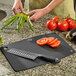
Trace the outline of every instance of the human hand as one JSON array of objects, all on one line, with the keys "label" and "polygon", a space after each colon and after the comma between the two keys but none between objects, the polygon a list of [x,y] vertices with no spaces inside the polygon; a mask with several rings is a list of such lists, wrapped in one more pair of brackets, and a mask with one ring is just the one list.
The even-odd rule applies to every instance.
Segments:
[{"label": "human hand", "polygon": [[26,14],[28,15],[32,15],[30,18],[30,20],[35,21],[37,20],[48,13],[45,9],[37,9],[32,11]]},{"label": "human hand", "polygon": [[20,9],[22,14],[23,12],[24,14],[24,11],[21,0],[15,0],[14,4],[12,9],[14,14],[18,14],[20,12],[18,10]]}]

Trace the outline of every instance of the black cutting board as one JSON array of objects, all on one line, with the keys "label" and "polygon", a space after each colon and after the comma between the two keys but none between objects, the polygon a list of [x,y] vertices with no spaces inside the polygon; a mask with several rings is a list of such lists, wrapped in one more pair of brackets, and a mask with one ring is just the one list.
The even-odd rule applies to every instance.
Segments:
[{"label": "black cutting board", "polygon": [[[22,40],[8,45],[1,48],[2,53],[3,53],[10,64],[15,71],[19,71],[24,70],[35,67],[41,65],[49,63],[49,62],[46,61],[41,59],[37,59],[34,61],[24,58],[11,54],[8,53],[2,48],[6,47],[10,48],[8,49],[15,48],[25,50],[36,53],[47,55],[53,56],[53,57],[61,59],[74,53],[75,51],[76,50],[72,49],[72,47],[67,44],[63,39],[56,34],[54,33],[48,33],[50,34],[46,34],[34,37],[27,39]],[[39,38],[43,38],[44,37],[53,37],[57,38],[61,41],[61,45],[60,46],[56,48],[52,48],[49,46],[48,45],[40,46],[36,44],[36,40],[41,39]],[[28,45],[28,43],[29,42],[33,45]],[[31,48],[34,48],[34,50],[32,49],[31,51]],[[42,47],[44,50],[41,50]],[[29,46],[29,50],[28,48]]]}]

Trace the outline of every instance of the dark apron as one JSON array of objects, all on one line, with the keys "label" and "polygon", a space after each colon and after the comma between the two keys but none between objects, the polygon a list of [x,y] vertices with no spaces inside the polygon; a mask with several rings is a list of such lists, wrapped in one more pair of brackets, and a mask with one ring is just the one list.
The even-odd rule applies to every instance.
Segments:
[{"label": "dark apron", "polygon": [[76,0],[74,0],[74,9],[76,13]]}]

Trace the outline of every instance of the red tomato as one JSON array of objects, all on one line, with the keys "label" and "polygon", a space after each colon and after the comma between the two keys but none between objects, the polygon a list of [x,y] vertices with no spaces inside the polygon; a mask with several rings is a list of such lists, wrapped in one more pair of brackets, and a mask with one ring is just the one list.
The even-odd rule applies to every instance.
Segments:
[{"label": "red tomato", "polygon": [[46,24],[46,26],[50,31],[51,29],[51,31],[56,29],[57,28],[57,24],[52,20],[48,20]]},{"label": "red tomato", "polygon": [[76,27],[76,21],[72,20],[69,25],[70,30]]},{"label": "red tomato", "polygon": [[46,27],[49,28],[50,22],[50,20],[48,20],[46,24]]},{"label": "red tomato", "polygon": [[48,37],[48,43],[46,44],[50,45],[48,44],[54,40],[54,37]]},{"label": "red tomato", "polygon": [[51,45],[50,46],[54,48],[58,47],[61,43],[62,42],[58,40],[58,41]]},{"label": "red tomato", "polygon": [[46,38],[42,38],[36,41],[37,44],[41,46],[47,44],[48,42],[48,38],[44,37]]},{"label": "red tomato", "polygon": [[58,24],[58,30],[62,31],[66,31],[68,28],[68,23],[67,22],[63,20],[64,21],[59,21]]},{"label": "red tomato", "polygon": [[71,18],[68,18],[64,20],[67,21],[67,22],[69,25],[72,20]]},{"label": "red tomato", "polygon": [[47,44],[51,45],[57,42],[59,40],[57,38],[53,40],[49,43]]},{"label": "red tomato", "polygon": [[52,18],[53,22],[54,20],[57,25],[58,23],[58,21],[62,19],[58,16],[56,16]]}]

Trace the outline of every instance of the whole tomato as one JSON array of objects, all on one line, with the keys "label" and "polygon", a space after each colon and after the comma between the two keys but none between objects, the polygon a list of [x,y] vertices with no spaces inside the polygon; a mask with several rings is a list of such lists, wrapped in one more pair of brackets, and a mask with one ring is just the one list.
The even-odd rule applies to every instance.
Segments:
[{"label": "whole tomato", "polygon": [[72,20],[71,18],[68,18],[64,20],[67,21],[67,22],[69,25]]},{"label": "whole tomato", "polygon": [[58,21],[62,19],[58,16],[56,16],[52,18],[53,22],[54,20],[57,25],[58,23]]},{"label": "whole tomato", "polygon": [[46,26],[49,30],[50,21],[49,19],[46,24]]},{"label": "whole tomato", "polygon": [[72,20],[69,25],[70,30],[71,30],[76,27],[76,21],[74,20]]},{"label": "whole tomato", "polygon": [[50,31],[51,29],[51,31],[56,29],[57,28],[57,24],[52,20],[48,20],[46,24],[46,26]]},{"label": "whole tomato", "polygon": [[64,20],[62,20],[58,22],[58,30],[62,31],[66,31],[68,28],[68,23]]}]

